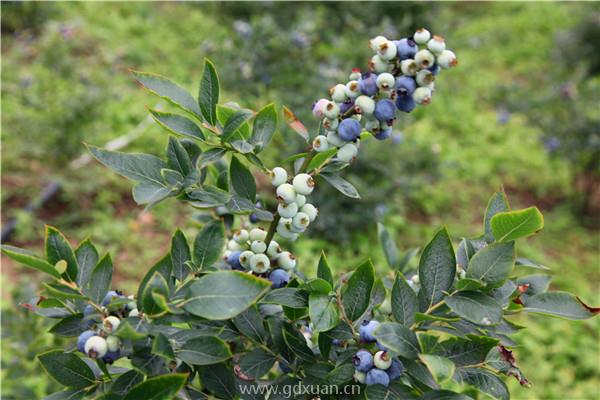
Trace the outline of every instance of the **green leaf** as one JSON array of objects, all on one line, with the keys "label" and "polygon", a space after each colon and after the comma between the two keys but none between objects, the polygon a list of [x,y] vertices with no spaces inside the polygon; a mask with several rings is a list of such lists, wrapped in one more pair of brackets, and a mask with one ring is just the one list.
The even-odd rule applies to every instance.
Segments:
[{"label": "green leaf", "polygon": [[192,191],[187,193],[188,197],[194,200],[193,205],[200,208],[211,208],[223,205],[231,200],[232,196],[229,192],[223,190],[216,187],[206,186],[201,189],[196,189]]},{"label": "green leaf", "polygon": [[355,370],[353,365],[349,363],[345,364],[337,365],[334,369],[329,372],[325,376],[322,380],[322,382],[328,385],[332,385],[336,386],[341,385],[348,382],[352,379]]},{"label": "green leaf", "polygon": [[375,385],[367,386],[366,389],[365,396],[367,400],[391,400],[395,399],[410,400],[417,400],[419,397],[415,390],[410,387],[397,382],[391,382],[388,387],[381,385]]},{"label": "green leaf", "polygon": [[225,242],[225,234],[223,222],[219,220],[205,225],[195,238],[193,258],[194,263],[198,268],[200,270],[211,266],[220,258]]},{"label": "green leaf", "polygon": [[191,260],[191,254],[188,242],[185,236],[181,230],[177,229],[171,240],[171,249],[170,253],[173,271],[176,279],[181,282],[187,277],[190,272],[190,269],[186,263]]},{"label": "green leaf", "polygon": [[400,261],[399,258],[399,253],[395,243],[388,231],[383,224],[379,223],[378,222],[377,226],[379,241],[381,245],[387,262],[389,267],[394,270],[397,269]]},{"label": "green leaf", "polygon": [[421,284],[420,296],[422,294],[427,308],[439,302],[444,296],[444,292],[448,291],[452,286],[456,271],[456,262],[451,240],[445,227],[438,231],[434,237],[424,249],[419,262],[419,277]]},{"label": "green leaf", "polygon": [[498,344],[498,340],[491,337],[467,335],[467,338],[462,338],[454,337],[439,343],[437,347],[436,355],[441,355],[451,360],[458,367],[469,366],[482,363],[486,358],[487,354]]},{"label": "green leaf", "polygon": [[205,137],[202,131],[194,121],[184,116],[176,114],[149,109],[149,111],[154,120],[161,126],[170,132],[178,135],[182,135],[188,137],[198,140],[204,141]]},{"label": "green leaf", "polygon": [[354,186],[343,178],[337,175],[328,173],[323,173],[318,175],[327,181],[331,185],[340,192],[346,196],[352,198],[359,199],[360,195]]},{"label": "green leaf", "polygon": [[245,336],[256,342],[263,343],[267,340],[267,334],[263,324],[263,320],[259,312],[256,307],[249,307],[247,310],[241,313],[234,318],[233,322],[236,328]]},{"label": "green leaf", "polygon": [[61,277],[60,274],[53,265],[49,263],[45,260],[36,256],[32,253],[26,250],[12,246],[8,245],[2,245],[1,249],[3,253],[12,259],[26,266],[30,267],[48,274],[58,279]]},{"label": "green leaf", "polygon": [[149,334],[136,331],[131,325],[128,320],[122,320],[116,332],[114,332],[114,335],[122,339],[129,340],[138,340],[146,338]]},{"label": "green leaf", "polygon": [[315,278],[309,280],[302,284],[301,288],[306,290],[310,292],[317,292],[323,294],[328,294],[333,290],[332,286],[329,282],[324,280],[320,278]]},{"label": "green leaf", "polygon": [[206,59],[200,85],[198,100],[199,108],[204,119],[210,124],[214,126],[217,122],[216,109],[219,99],[219,81],[215,66],[210,60]]},{"label": "green leaf", "polygon": [[335,297],[328,294],[312,293],[309,296],[309,315],[315,332],[320,332],[327,331],[335,327],[339,322],[339,313],[338,311]]},{"label": "green leaf", "polygon": [[550,268],[531,260],[524,258],[517,258],[516,260],[516,264],[517,266],[530,267],[535,269],[550,270]]},{"label": "green leaf", "polygon": [[462,368],[457,371],[457,376],[459,381],[470,385],[483,392],[488,394],[495,399],[506,400],[510,400],[510,394],[506,385],[500,378],[491,372],[480,368]]},{"label": "green leaf", "polygon": [[221,148],[211,148],[201,154],[198,160],[198,164],[204,166],[216,161],[220,159],[227,151],[227,149]]},{"label": "green leaf", "polygon": [[79,269],[77,284],[81,287],[85,287],[89,281],[93,270],[97,264],[99,259],[99,255],[97,250],[90,240],[86,239],[76,248],[75,255]]},{"label": "green leaf", "polygon": [[145,286],[142,296],[142,309],[145,314],[149,316],[159,316],[163,314],[167,311],[162,301],[157,301],[155,296],[158,295],[168,298],[169,292],[169,288],[167,282],[160,272],[156,271]]},{"label": "green leaf", "polygon": [[71,389],[53,393],[53,394],[47,396],[42,400],[78,400],[84,398],[87,391],[86,389]]},{"label": "green leaf", "polygon": [[372,289],[374,282],[374,269],[370,260],[367,260],[357,267],[349,279],[342,297],[342,302],[346,316],[352,321],[354,321],[360,318],[366,310],[369,304]]},{"label": "green leaf", "polygon": [[474,323],[482,325],[497,325],[501,320],[503,312],[501,306],[491,297],[479,292],[465,291],[446,297],[445,301],[452,311],[463,318]]},{"label": "green leaf", "polygon": [[64,318],[50,328],[48,332],[49,332],[57,336],[72,337],[77,336],[84,330],[83,320],[80,313],[79,315],[74,315]]},{"label": "green leaf", "polygon": [[95,377],[94,373],[84,361],[73,353],[66,353],[62,350],[53,350],[37,356],[41,364],[45,371],[55,380],[63,386],[74,388],[83,388],[91,385],[95,383]]},{"label": "green leaf", "polygon": [[333,147],[327,150],[316,154],[311,160],[306,168],[306,172],[308,173],[318,168],[319,168],[338,152],[336,147]]},{"label": "green leaf", "polygon": [[420,248],[416,247],[406,251],[404,255],[399,262],[398,265],[397,269],[402,272],[405,271],[408,266],[410,261],[417,255],[420,249]]},{"label": "green leaf", "polygon": [[253,176],[249,169],[234,156],[232,156],[229,173],[233,188],[238,195],[255,203],[256,197],[256,184]]},{"label": "green leaf", "polygon": [[476,291],[480,289],[485,287],[487,285],[483,282],[475,279],[469,278],[465,278],[457,281],[456,286],[456,290],[461,291],[467,291],[472,290]]},{"label": "green leaf", "polygon": [[495,237],[497,242],[506,242],[533,235],[540,231],[544,226],[544,221],[541,212],[535,207],[531,207],[526,209],[515,211],[497,213],[491,220],[491,228]]},{"label": "green leaf", "polygon": [[62,277],[68,281],[72,282],[76,282],[78,273],[78,267],[76,258],[70,244],[61,232],[57,229],[48,225],[46,226],[45,249],[47,261],[51,264],[55,264],[64,259],[67,263],[67,268],[66,272],[62,274]]},{"label": "green leaf", "polygon": [[257,114],[254,120],[252,134],[249,141],[254,145],[257,153],[264,149],[270,141],[277,128],[277,113],[274,104],[269,104],[260,110]]},{"label": "green leaf", "polygon": [[296,288],[291,288],[287,287],[269,291],[261,301],[261,303],[273,304],[277,304],[292,308],[303,308],[308,307],[308,293],[304,290]]},{"label": "green leaf", "polygon": [[522,298],[526,311],[559,317],[572,320],[580,320],[590,318],[600,313],[600,308],[592,307],[585,304],[577,297],[569,293],[556,291],[537,294],[532,296],[523,296]]},{"label": "green leaf", "polygon": [[182,176],[185,177],[191,174],[195,169],[191,161],[187,152],[177,139],[171,136],[170,135],[167,150],[167,154],[168,166],[172,169],[181,173]]},{"label": "green leaf", "polygon": [[419,349],[419,344],[415,333],[407,327],[398,323],[388,322],[379,324],[381,325],[375,330],[374,335],[380,344],[403,357],[410,359],[414,359],[418,357]]},{"label": "green leaf", "polygon": [[295,328],[291,325],[286,323],[283,327],[282,331],[284,340],[286,344],[298,358],[306,362],[311,363],[315,361],[315,356],[311,349],[309,348],[303,335]]},{"label": "green leaf", "polygon": [[152,353],[157,354],[164,358],[168,360],[175,360],[175,355],[172,348],[171,344],[166,336],[162,333],[158,333],[155,337],[152,343]]},{"label": "green leaf", "polygon": [[170,196],[172,193],[170,188],[152,183],[148,182],[141,182],[134,186],[132,192],[133,198],[136,203],[140,205],[148,204],[150,205],[154,205]]},{"label": "green leaf", "polygon": [[468,265],[466,277],[485,282],[489,287],[499,287],[506,281],[513,271],[516,257],[514,242],[505,243],[494,243],[489,245],[478,252],[472,257]]},{"label": "green leaf", "polygon": [[396,277],[393,287],[392,286],[391,301],[392,313],[396,322],[409,327],[415,322],[415,314],[418,310],[418,303],[417,296],[413,289],[408,284],[402,275],[398,274]]},{"label": "green leaf", "polygon": [[459,393],[454,392],[447,390],[432,390],[424,393],[419,399],[422,400],[473,400],[472,398],[466,395]]},{"label": "green leaf", "polygon": [[130,370],[121,375],[115,380],[110,389],[111,393],[114,393],[123,396],[127,394],[131,389],[133,387],[143,381],[144,375],[139,372],[135,370]]},{"label": "green leaf", "polygon": [[131,71],[135,79],[146,89],[152,93],[166,100],[185,111],[197,116],[201,116],[199,107],[191,94],[186,90],[169,79],[156,74],[147,73],[136,71]]},{"label": "green leaf", "polygon": [[170,254],[167,254],[156,263],[146,274],[142,280],[138,288],[137,297],[136,295],[138,309],[143,309],[142,300],[144,291],[147,285],[154,275],[155,272],[159,272],[167,282],[171,278],[172,267]]},{"label": "green leaf", "polygon": [[110,255],[108,254],[101,258],[97,265],[93,269],[88,285],[83,289],[85,294],[93,301],[98,304],[101,303],[110,288],[112,280],[113,268],[112,261]]},{"label": "green leaf", "polygon": [[457,260],[457,264],[461,267],[466,270],[470,260],[475,253],[476,253],[475,249],[471,240],[463,238],[459,244],[456,255]]},{"label": "green leaf", "polygon": [[124,400],[164,400],[174,398],[175,396],[184,385],[188,376],[187,374],[166,374],[149,378],[144,382],[137,385],[125,396]]},{"label": "green leaf", "polygon": [[230,400],[238,397],[236,391],[236,384],[234,379],[233,370],[225,364],[217,364],[206,367],[199,368],[200,380],[205,387],[221,399]]},{"label": "green leaf", "polygon": [[258,379],[265,375],[271,369],[277,359],[271,354],[260,348],[256,348],[252,352],[242,355],[239,364],[242,372],[249,377],[254,379]]},{"label": "green leaf", "polygon": [[186,362],[193,365],[210,365],[222,362],[232,357],[232,355],[226,343],[217,337],[213,336],[198,336],[186,342],[177,353],[177,357]]},{"label": "green leaf", "polygon": [[516,282],[517,286],[525,285],[529,286],[527,288],[526,295],[529,296],[539,294],[547,291],[551,280],[551,276],[547,275],[537,274],[535,275],[530,275],[519,277]]},{"label": "green leaf", "polygon": [[454,363],[450,360],[444,357],[434,355],[422,354],[419,357],[428,369],[436,381],[441,384],[450,380],[453,376],[455,371],[455,367]]},{"label": "green leaf", "polygon": [[324,252],[322,251],[319,261],[317,271],[317,277],[326,281],[332,286],[334,285],[333,277],[329,264]]},{"label": "green leaf", "polygon": [[494,236],[492,231],[490,222],[493,216],[500,212],[510,211],[510,207],[506,195],[502,189],[494,193],[488,202],[484,217],[484,233],[486,241],[490,242],[494,241]]},{"label": "green leaf", "polygon": [[252,111],[244,109],[236,110],[233,115],[229,118],[225,124],[221,138],[221,142],[225,143],[232,141],[235,137],[242,138],[238,131],[253,115]]},{"label": "green leaf", "polygon": [[94,146],[88,145],[87,147],[94,157],[103,164],[117,173],[129,179],[139,182],[151,184],[158,187],[165,187],[160,171],[168,166],[162,160],[155,156],[146,154],[136,153],[127,153],[105,150]]},{"label": "green leaf", "polygon": [[239,271],[220,271],[205,275],[192,284],[189,288],[185,310],[194,315],[213,320],[220,320],[233,318],[255,303],[271,286],[270,282]]}]

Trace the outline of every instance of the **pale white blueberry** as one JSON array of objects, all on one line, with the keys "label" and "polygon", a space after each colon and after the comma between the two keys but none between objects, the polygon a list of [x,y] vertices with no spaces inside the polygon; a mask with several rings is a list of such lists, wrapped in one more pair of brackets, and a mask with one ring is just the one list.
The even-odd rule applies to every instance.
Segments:
[{"label": "pale white blueberry", "polygon": [[424,49],[417,52],[414,59],[419,68],[427,68],[432,67],[435,61],[435,57],[434,56],[429,50]]},{"label": "pale white blueberry", "polygon": [[292,228],[299,231],[303,231],[307,228],[310,223],[310,219],[308,215],[307,214],[302,212],[298,212],[292,219]]},{"label": "pale white blueberry", "polygon": [[267,255],[272,258],[274,258],[279,255],[278,254],[282,252],[282,250],[278,243],[276,241],[272,240],[271,241],[269,244],[267,251]]},{"label": "pale white blueberry", "polygon": [[327,118],[330,119],[334,119],[338,117],[339,113],[340,110],[338,105],[334,102],[333,101],[329,101],[325,106],[323,111],[323,115]]},{"label": "pale white blueberry", "polygon": [[388,39],[383,36],[377,36],[369,41],[369,47],[374,51],[378,51],[379,47],[384,43],[388,41]]},{"label": "pale white blueberry", "polygon": [[249,240],[251,241],[260,240],[264,241],[266,239],[267,233],[264,229],[260,228],[255,228],[250,231],[249,236]]},{"label": "pale white blueberry", "polygon": [[257,273],[264,273],[268,271],[270,267],[270,261],[267,255],[263,254],[254,254],[250,259],[250,266],[251,270]]},{"label": "pale white blueberry", "polygon": [[305,173],[297,174],[293,179],[293,190],[297,193],[303,195],[307,195],[311,194],[314,189],[315,183],[313,177]]},{"label": "pale white blueberry", "polygon": [[310,222],[313,222],[316,218],[318,214],[318,209],[312,204],[308,203],[301,207],[300,211],[305,214],[309,217]]},{"label": "pale white blueberry", "polygon": [[322,122],[323,126],[324,129],[328,131],[335,131],[339,125],[339,121],[337,118],[335,119],[324,118]]},{"label": "pale white blueberry", "polygon": [[337,103],[341,103],[347,100],[346,92],[345,89],[345,85],[341,84],[336,84],[335,86],[330,89],[330,95],[332,100]]},{"label": "pale white blueberry", "polygon": [[397,53],[397,48],[395,44],[391,41],[390,40],[386,40],[379,45],[377,49],[378,54],[383,60],[390,61],[394,59],[396,57]]},{"label": "pale white blueberry", "polygon": [[241,244],[245,244],[249,239],[249,233],[246,229],[241,229],[236,231],[233,234],[233,240],[238,243]]},{"label": "pale white blueberry", "polygon": [[379,351],[375,353],[374,358],[374,363],[375,367],[383,370],[387,370],[391,365],[392,363],[392,359],[390,355],[385,351]]},{"label": "pale white blueberry", "polygon": [[369,96],[362,95],[357,97],[354,106],[355,112],[368,117],[372,115],[374,111],[375,107],[375,101]]},{"label": "pale white blueberry", "polygon": [[107,353],[108,349],[107,342],[103,337],[99,336],[91,336],[86,342],[84,348],[85,352],[89,357],[94,358],[102,358]]},{"label": "pale white blueberry", "polygon": [[419,68],[415,60],[413,59],[406,59],[402,61],[401,62],[400,66],[402,74],[408,76],[415,76]]},{"label": "pale white blueberry", "polygon": [[392,66],[391,64],[383,59],[378,55],[374,55],[369,61],[369,68],[376,73],[384,73],[389,71]]},{"label": "pale white blueberry", "polygon": [[383,73],[379,74],[376,80],[377,87],[381,90],[386,90],[391,88],[395,86],[395,78],[392,74],[385,72],[387,73]]},{"label": "pale white blueberry", "polygon": [[441,52],[441,53],[437,58],[437,64],[443,69],[448,69],[454,66],[458,63],[456,56],[451,50],[445,50]]},{"label": "pale white blueberry", "polygon": [[234,239],[232,239],[228,241],[227,245],[227,249],[231,251],[241,251],[246,249],[246,245],[244,244],[239,243]]},{"label": "pale white blueberry", "polygon": [[297,193],[295,202],[299,208],[306,204],[307,200],[306,196],[298,194]]},{"label": "pale white blueberry", "polygon": [[356,80],[358,80],[361,76],[362,75],[360,69],[356,68],[353,68],[350,75],[348,79],[351,81]]},{"label": "pale white blueberry", "polygon": [[116,331],[118,328],[120,324],[120,319],[114,316],[107,316],[103,321],[103,330],[108,333],[112,333]]},{"label": "pale white blueberry", "polygon": [[292,231],[292,219],[290,218],[282,218],[278,224],[277,228],[276,229],[277,233],[283,237],[290,240],[296,240],[297,236],[297,234],[296,233]]},{"label": "pale white blueberry", "polygon": [[343,162],[350,163],[357,156],[358,150],[357,146],[352,143],[347,143],[338,150],[337,155],[338,160]]},{"label": "pale white blueberry", "polygon": [[250,261],[251,257],[255,254],[251,251],[249,250],[245,250],[247,251],[244,251],[240,254],[239,259],[240,264],[245,268],[249,268],[250,266]]},{"label": "pale white blueberry", "polygon": [[434,35],[427,43],[427,47],[433,54],[438,55],[445,50],[446,45],[443,37],[436,35]]},{"label": "pale white blueberry", "polygon": [[420,28],[415,32],[413,36],[413,40],[418,44],[424,44],[428,42],[431,37],[431,36],[430,32],[426,29],[424,28]]},{"label": "pale white blueberry", "polygon": [[120,340],[117,336],[111,335],[106,338],[107,348],[108,352],[115,352],[119,350],[121,345],[121,341]]},{"label": "pale white blueberry", "polygon": [[423,69],[418,72],[416,76],[416,81],[419,86],[427,86],[434,82],[435,78],[435,77],[431,71],[427,69]]},{"label": "pale white blueberry", "polygon": [[360,89],[359,84],[357,80],[352,80],[347,83],[345,89],[346,96],[350,98],[351,99],[353,99],[360,95]]},{"label": "pale white blueberry", "polygon": [[322,135],[317,135],[314,139],[312,143],[313,149],[317,152],[322,152],[326,151],[329,147],[329,145],[328,141],[326,137]]},{"label": "pale white blueberry", "polygon": [[266,251],[267,247],[266,243],[264,241],[260,240],[256,240],[251,243],[250,250],[255,253],[263,253]]},{"label": "pale white blueberry", "polygon": [[314,116],[319,119],[323,118],[324,114],[325,107],[329,101],[328,99],[321,98],[314,105],[312,111]]},{"label": "pale white blueberry", "polygon": [[297,261],[294,255],[289,252],[285,251],[279,254],[277,258],[277,262],[278,266],[286,270],[290,270],[295,268],[296,267],[296,263]]},{"label": "pale white blueberry", "polygon": [[415,90],[415,91],[412,96],[414,100],[417,104],[427,105],[431,103],[431,91],[429,88],[425,87],[420,87]]},{"label": "pale white blueberry", "polygon": [[288,204],[284,203],[279,203],[277,210],[278,214],[282,217],[287,218],[291,218],[297,214],[298,210],[298,206],[296,202],[293,202]]},{"label": "pale white blueberry", "polygon": [[295,187],[288,183],[284,183],[277,187],[276,193],[277,197],[278,200],[285,203],[290,203],[294,202],[296,196],[296,192],[294,188]]},{"label": "pale white blueberry", "polygon": [[287,181],[287,171],[284,169],[280,167],[275,167],[270,172],[271,181],[272,185],[276,187],[279,186]]},{"label": "pale white blueberry", "polygon": [[335,131],[328,132],[328,133],[326,138],[328,143],[334,146],[338,147],[343,146],[346,142],[342,140],[339,136]]}]

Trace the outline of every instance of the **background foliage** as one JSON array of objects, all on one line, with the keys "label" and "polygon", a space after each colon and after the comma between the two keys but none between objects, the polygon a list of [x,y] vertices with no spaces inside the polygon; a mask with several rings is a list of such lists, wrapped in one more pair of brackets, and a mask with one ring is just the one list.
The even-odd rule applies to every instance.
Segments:
[{"label": "background foliage", "polygon": [[[15,216],[19,222],[11,243],[30,248],[43,246],[40,240],[44,222],[60,227],[70,237],[92,236],[102,247],[116,255],[117,282],[126,290],[169,245],[169,234],[176,225],[189,232],[197,230],[188,209],[169,201],[146,213],[132,203],[128,183],[94,163],[77,171],[68,163],[84,151],[80,141],[101,145],[141,124],[142,136],[127,147],[127,151],[163,152],[165,136],[156,125],[144,124],[147,112],[139,105],[162,106],[134,85],[127,68],[158,72],[192,88],[199,79],[203,56],[209,56],[219,67],[225,99],[239,99],[242,105],[257,109],[271,100],[286,104],[312,129],[317,127],[309,115],[310,105],[334,83],[345,79],[348,68],[365,59],[366,47],[355,46],[369,36],[409,32],[424,24],[446,34],[460,58],[460,67],[446,76],[425,118],[419,111],[402,121],[393,146],[364,145],[359,164],[353,167],[350,179],[365,196],[360,204],[319,191],[321,209],[344,207],[347,211],[341,220],[322,219],[295,249],[306,268],[315,267],[320,248],[327,247],[331,264],[338,274],[369,254],[380,272],[386,271],[382,253],[375,247],[376,227],[371,218],[375,215],[391,228],[402,250],[423,244],[443,222],[454,237],[476,235],[487,196],[502,183],[517,206],[541,205],[546,219],[546,230],[537,240],[520,244],[519,252],[545,262],[557,272],[553,286],[579,293],[588,303],[600,303],[598,231],[583,226],[597,225],[598,214],[580,214],[577,199],[584,194],[579,183],[580,162],[598,139],[598,92],[597,43],[583,27],[598,20],[593,5],[573,4],[355,4],[299,5],[255,4],[76,4],[4,3],[2,12],[2,134],[2,223]],[[523,345],[516,354],[534,387],[527,390],[509,381],[514,398],[597,398],[599,394],[599,320],[574,323],[532,316],[527,329],[519,334]],[[20,310],[18,304],[30,275],[3,258],[3,378],[5,398],[39,397],[55,389],[42,373],[27,373],[27,380],[7,379],[39,368],[32,355],[53,345],[38,321]],[[53,179],[63,183],[60,195],[34,215],[19,211]],[[280,135],[266,157],[277,161],[298,150],[300,144]],[[579,97],[566,104],[560,90],[573,88]],[[597,158],[591,169],[591,187],[598,187]],[[558,147],[548,145],[551,137],[562,137]],[[35,340],[24,335],[39,332]]]}]

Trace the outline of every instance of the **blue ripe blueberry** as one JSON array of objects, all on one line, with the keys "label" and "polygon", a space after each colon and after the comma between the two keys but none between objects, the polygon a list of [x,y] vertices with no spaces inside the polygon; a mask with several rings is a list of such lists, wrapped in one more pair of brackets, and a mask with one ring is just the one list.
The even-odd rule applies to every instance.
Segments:
[{"label": "blue ripe blueberry", "polygon": [[117,351],[108,351],[102,358],[103,361],[108,364],[111,364],[118,360],[120,357],[120,350],[115,350]]},{"label": "blue ripe blueberry", "polygon": [[281,288],[285,286],[286,286],[290,279],[289,273],[282,269],[277,269],[273,271],[272,271],[269,276],[268,278],[272,283],[271,287],[275,289],[277,288]]},{"label": "blue ripe blueberry", "polygon": [[373,335],[374,331],[379,327],[379,322],[374,320],[370,321],[365,320],[362,324],[359,329],[360,340],[367,343],[376,341],[376,339]]},{"label": "blue ripe blueberry", "polygon": [[404,367],[402,363],[397,359],[393,359],[391,365],[386,371],[389,377],[390,381],[397,379],[402,375],[404,371]]},{"label": "blue ripe blueberry", "polygon": [[377,102],[375,106],[374,116],[377,120],[382,121],[389,121],[395,119],[395,114],[396,108],[393,101],[386,99],[382,99]]},{"label": "blue ripe blueberry", "polygon": [[347,100],[339,105],[340,107],[340,114],[344,114],[354,107],[354,102],[351,100]]},{"label": "blue ripe blueberry", "polygon": [[227,258],[226,262],[230,265],[231,265],[232,269],[239,270],[243,269],[240,260],[241,251],[232,251]]},{"label": "blue ripe blueberry", "polygon": [[341,346],[343,344],[342,340],[338,339],[333,339],[332,342],[333,345],[336,346]]},{"label": "blue ripe blueberry", "polygon": [[106,307],[107,306],[109,305],[113,298],[117,298],[122,297],[121,294],[116,291],[109,291],[105,296],[101,304]]},{"label": "blue ripe blueberry", "polygon": [[365,385],[372,385],[379,384],[385,386],[389,386],[390,379],[386,371],[377,368],[373,368],[366,374]]},{"label": "blue ripe blueberry", "polygon": [[254,224],[259,223],[257,222],[261,222],[260,221],[256,213],[251,213],[249,217],[249,221]]},{"label": "blue ripe blueberry", "polygon": [[373,135],[377,140],[385,140],[389,138],[392,134],[392,128],[390,127],[388,127],[384,129],[381,129],[376,133]]},{"label": "blue ripe blueberry", "polygon": [[412,96],[398,96],[396,99],[396,107],[401,111],[408,113],[412,111],[416,106],[416,104]]},{"label": "blue ripe blueberry", "polygon": [[414,78],[407,76],[401,76],[396,79],[396,90],[399,97],[405,96],[409,96],[417,89],[417,84]]},{"label": "blue ripe blueberry", "polygon": [[427,69],[434,75],[432,76],[437,76],[439,73],[441,69],[439,65],[437,63]]},{"label": "blue ripe blueberry", "polygon": [[88,317],[93,314],[95,313],[95,309],[92,305],[88,304],[84,309],[84,317]]},{"label": "blue ripe blueberry", "polygon": [[366,372],[373,368],[373,357],[369,351],[361,349],[353,356],[353,364],[355,367],[355,369],[361,372]]},{"label": "blue ripe blueberry", "polygon": [[358,82],[359,88],[361,93],[368,96],[372,96],[376,95],[378,90],[376,80],[378,76],[374,73],[369,72],[362,75]]},{"label": "blue ripe blueberry", "polygon": [[356,140],[359,136],[361,131],[361,127],[360,122],[352,118],[348,118],[343,120],[340,124],[338,128],[338,133],[341,139],[345,141],[352,141]]},{"label": "blue ripe blueberry", "polygon": [[411,39],[403,38],[395,42],[397,49],[398,57],[401,61],[407,59],[413,59],[418,50],[417,44]]},{"label": "blue ripe blueberry", "polygon": [[89,338],[96,335],[96,331],[87,330],[89,331],[85,331],[80,334],[77,340],[77,348],[80,352],[85,353],[85,344]]}]

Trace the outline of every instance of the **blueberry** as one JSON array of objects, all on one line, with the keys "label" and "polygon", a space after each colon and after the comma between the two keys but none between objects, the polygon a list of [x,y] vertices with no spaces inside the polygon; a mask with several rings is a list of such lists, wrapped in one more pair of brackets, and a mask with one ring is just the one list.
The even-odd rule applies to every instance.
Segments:
[{"label": "blueberry", "polygon": [[243,270],[240,260],[241,251],[232,251],[227,258],[226,262],[235,270]]},{"label": "blueberry", "polygon": [[413,59],[418,50],[417,44],[411,39],[403,38],[395,42],[397,49],[398,56],[401,61],[407,59]]},{"label": "blueberry", "polygon": [[356,370],[362,372],[366,372],[373,368],[373,357],[369,351],[361,349],[353,356],[353,364]]},{"label": "blueberry", "polygon": [[249,218],[250,222],[255,224],[256,223],[260,222],[259,218],[258,218],[257,214],[253,213],[249,215]]},{"label": "blueberry", "polygon": [[272,283],[271,287],[275,289],[277,288],[281,288],[286,286],[290,279],[289,273],[282,269],[277,269],[270,273],[270,274],[268,278]]},{"label": "blueberry", "polygon": [[386,373],[388,374],[390,381],[396,379],[400,377],[404,371],[404,367],[402,363],[397,359],[392,359],[392,361],[391,366],[387,369]]},{"label": "blueberry", "polygon": [[106,340],[100,336],[94,335],[87,339],[84,346],[84,353],[88,355],[91,358],[102,358],[106,354],[108,349]]},{"label": "blueberry", "polygon": [[379,327],[379,322],[374,320],[370,321],[365,320],[359,329],[360,339],[363,342],[375,342],[376,338],[373,335],[374,331]]},{"label": "blueberry", "polygon": [[380,131],[373,135],[377,140],[384,140],[389,138],[390,137],[392,133],[392,129],[390,128],[386,128],[388,129],[381,129]]},{"label": "blueberry", "polygon": [[372,385],[379,384],[385,386],[389,386],[390,379],[386,371],[377,368],[373,368],[366,374],[365,385]]},{"label": "blueberry", "polygon": [[342,346],[343,343],[342,340],[338,339],[333,339],[332,342],[333,345],[336,346]]},{"label": "blueberry", "polygon": [[85,344],[89,338],[96,335],[96,332],[89,330],[80,334],[77,340],[77,348],[80,352],[85,353]]},{"label": "blueberry", "polygon": [[406,97],[411,95],[416,90],[417,84],[414,78],[407,76],[402,76],[396,79],[396,88],[398,97]]},{"label": "blueberry", "polygon": [[352,118],[348,118],[343,120],[340,124],[338,128],[338,133],[341,139],[345,141],[352,141],[356,140],[359,136],[361,131],[361,127],[360,122]]},{"label": "blueberry", "polygon": [[113,298],[119,298],[123,296],[118,292],[116,291],[109,291],[105,296],[101,304],[106,307],[107,306],[109,305]]},{"label": "blueberry", "polygon": [[398,96],[396,100],[396,107],[401,111],[408,113],[412,111],[416,106],[416,104],[414,100],[411,96]]},{"label": "blueberry", "polygon": [[120,354],[120,350],[115,350],[117,351],[108,351],[102,358],[103,361],[108,364],[111,364],[118,360],[121,356]]},{"label": "blueberry", "polygon": [[352,100],[348,100],[340,104],[340,114],[344,114],[354,107],[354,103]]},{"label": "blueberry", "polygon": [[358,82],[360,91],[363,95],[372,96],[376,95],[378,90],[376,81],[377,75],[373,73],[369,72],[362,75]]},{"label": "blueberry", "polygon": [[392,361],[391,357],[388,352],[384,350],[381,350],[374,354],[374,363],[375,367],[379,369],[386,370],[391,366]]},{"label": "blueberry", "polygon": [[382,121],[389,121],[394,119],[395,115],[396,108],[393,101],[388,99],[382,99],[377,102],[375,106],[374,116],[377,120]]},{"label": "blueberry", "polygon": [[439,65],[438,64],[434,64],[434,65],[428,68],[428,70],[432,72],[433,76],[437,76],[439,73],[441,69]]}]

